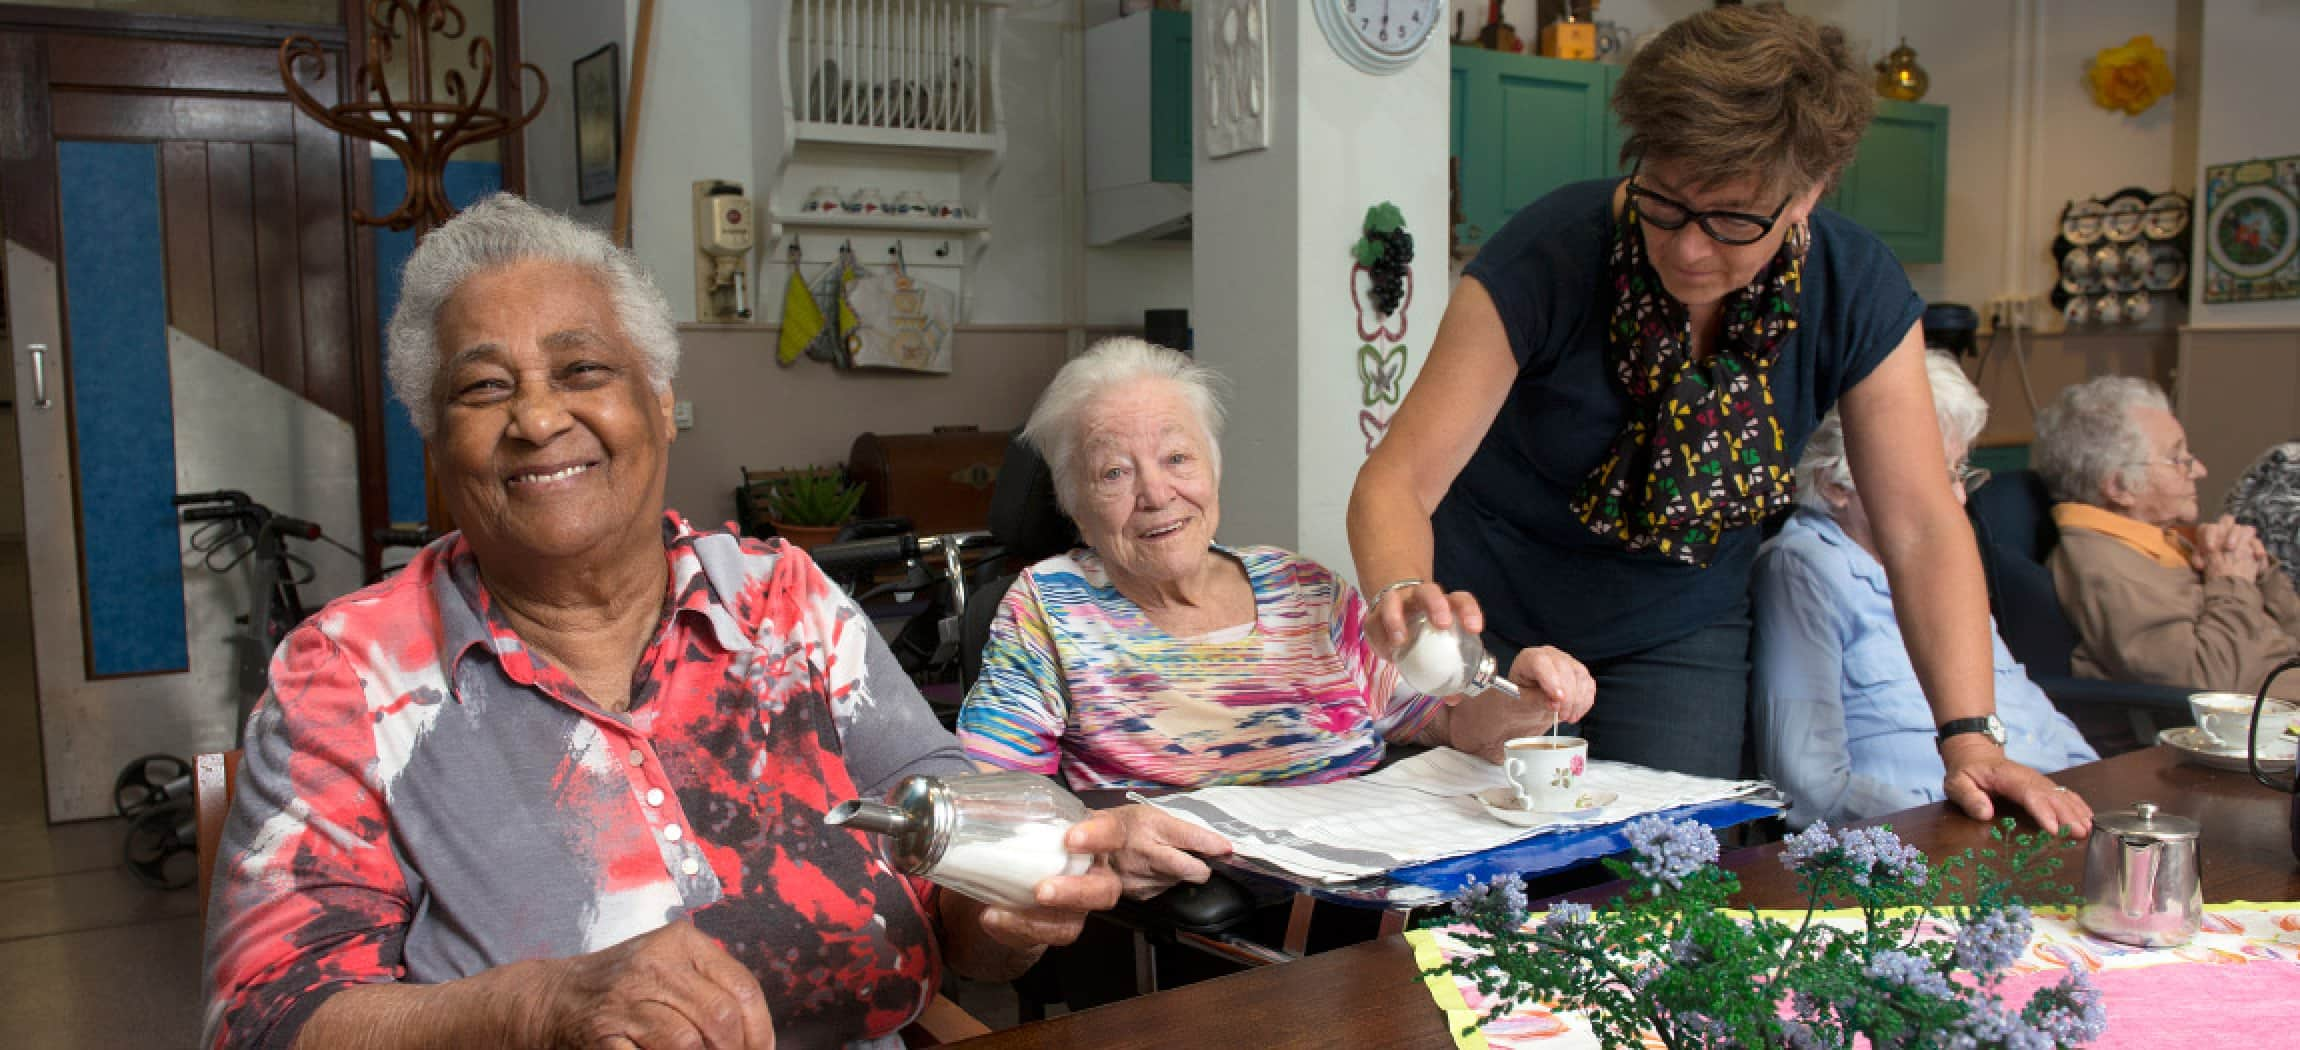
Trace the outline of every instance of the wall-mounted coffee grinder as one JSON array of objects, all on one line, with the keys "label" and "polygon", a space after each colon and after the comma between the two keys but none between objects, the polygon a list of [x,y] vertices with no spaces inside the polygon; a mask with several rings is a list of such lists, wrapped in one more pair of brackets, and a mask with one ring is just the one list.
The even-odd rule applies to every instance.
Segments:
[{"label": "wall-mounted coffee grinder", "polygon": [[751,251],[754,241],[755,210],[740,184],[718,180],[701,180],[693,183],[696,249],[695,291],[697,321],[705,323],[737,323],[752,319]]}]

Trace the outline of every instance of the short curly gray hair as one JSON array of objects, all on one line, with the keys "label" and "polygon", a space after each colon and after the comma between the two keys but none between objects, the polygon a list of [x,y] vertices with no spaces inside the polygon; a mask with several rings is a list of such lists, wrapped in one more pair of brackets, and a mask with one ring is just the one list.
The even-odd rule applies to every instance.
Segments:
[{"label": "short curly gray hair", "polygon": [[[1986,424],[1988,405],[1954,358],[1937,351],[1927,351],[1925,363],[1939,427],[1946,446],[1969,448]],[[1812,433],[1797,466],[1797,500],[1803,506],[1828,513],[1834,510],[1824,494],[1830,487],[1851,492],[1855,486],[1845,454],[1843,427],[1839,413],[1834,407]]]},{"label": "short curly gray hair", "polygon": [[2147,436],[2131,418],[2136,408],[2172,411],[2164,391],[2148,380],[2122,376],[2101,376],[2064,389],[2037,417],[2037,440],[2032,452],[2033,465],[2058,500],[2101,505],[2108,481],[2114,476],[2130,489],[2146,484],[2145,473],[2154,454]]},{"label": "short curly gray hair", "polygon": [[668,303],[635,256],[615,245],[603,232],[504,192],[473,204],[421,239],[402,270],[400,297],[386,332],[386,372],[393,392],[405,407],[417,432],[428,442],[435,436],[440,405],[439,374],[443,361],[437,330],[440,312],[463,283],[484,270],[530,260],[565,262],[596,271],[625,335],[642,356],[653,388],[667,391],[677,371],[681,349]]},{"label": "short curly gray hair", "polygon": [[1178,352],[1132,337],[1115,337],[1101,341],[1063,366],[1042,393],[1021,435],[1045,458],[1054,484],[1057,503],[1064,512],[1075,517],[1080,485],[1072,470],[1082,437],[1085,410],[1101,395],[1141,379],[1160,379],[1174,383],[1194,410],[1207,442],[1207,455],[1217,481],[1221,475],[1220,441],[1225,419],[1219,374]]}]

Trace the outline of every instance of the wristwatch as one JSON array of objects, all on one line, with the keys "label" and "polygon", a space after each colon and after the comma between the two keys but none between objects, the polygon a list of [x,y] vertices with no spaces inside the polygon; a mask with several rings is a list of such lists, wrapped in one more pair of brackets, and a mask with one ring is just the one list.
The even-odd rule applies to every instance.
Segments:
[{"label": "wristwatch", "polygon": [[1992,713],[1984,717],[1971,717],[1951,720],[1938,726],[1938,742],[1943,743],[1955,736],[1967,733],[1980,733],[2001,747],[2006,743],[2007,735],[2003,724],[1996,714]]}]

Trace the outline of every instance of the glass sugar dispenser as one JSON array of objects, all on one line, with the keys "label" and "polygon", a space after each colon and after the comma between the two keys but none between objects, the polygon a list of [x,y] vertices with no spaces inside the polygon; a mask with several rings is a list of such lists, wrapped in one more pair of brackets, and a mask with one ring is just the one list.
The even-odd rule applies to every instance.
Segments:
[{"label": "glass sugar dispenser", "polygon": [[1519,688],[1498,670],[1496,662],[1476,634],[1466,629],[1458,619],[1449,627],[1439,628],[1424,616],[1416,615],[1408,625],[1406,642],[1398,651],[1397,661],[1402,678],[1415,690],[1430,696],[1474,695],[1497,689],[1512,697],[1520,696]]},{"label": "glass sugar dispenser", "polygon": [[899,870],[993,904],[1019,908],[1035,906],[1035,885],[1048,876],[1085,874],[1093,858],[1068,852],[1063,842],[1066,831],[1089,815],[1085,806],[1072,794],[1043,777],[1022,773],[1002,772],[906,777],[883,802],[858,799],[840,803],[823,818],[831,827],[851,826],[877,835],[883,856]]}]

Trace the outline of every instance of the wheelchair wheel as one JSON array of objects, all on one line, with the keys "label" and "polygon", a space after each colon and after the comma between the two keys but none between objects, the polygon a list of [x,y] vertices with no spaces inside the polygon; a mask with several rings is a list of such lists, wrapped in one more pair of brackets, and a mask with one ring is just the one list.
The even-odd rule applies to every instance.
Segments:
[{"label": "wheelchair wheel", "polygon": [[121,769],[115,780],[115,803],[118,816],[133,817],[165,802],[188,794],[192,772],[191,764],[179,757],[166,754],[148,754],[132,761]]},{"label": "wheelchair wheel", "polygon": [[173,890],[191,886],[197,879],[197,829],[193,811],[189,803],[174,803],[146,809],[131,821],[123,845],[123,862],[138,880],[156,889]]}]

